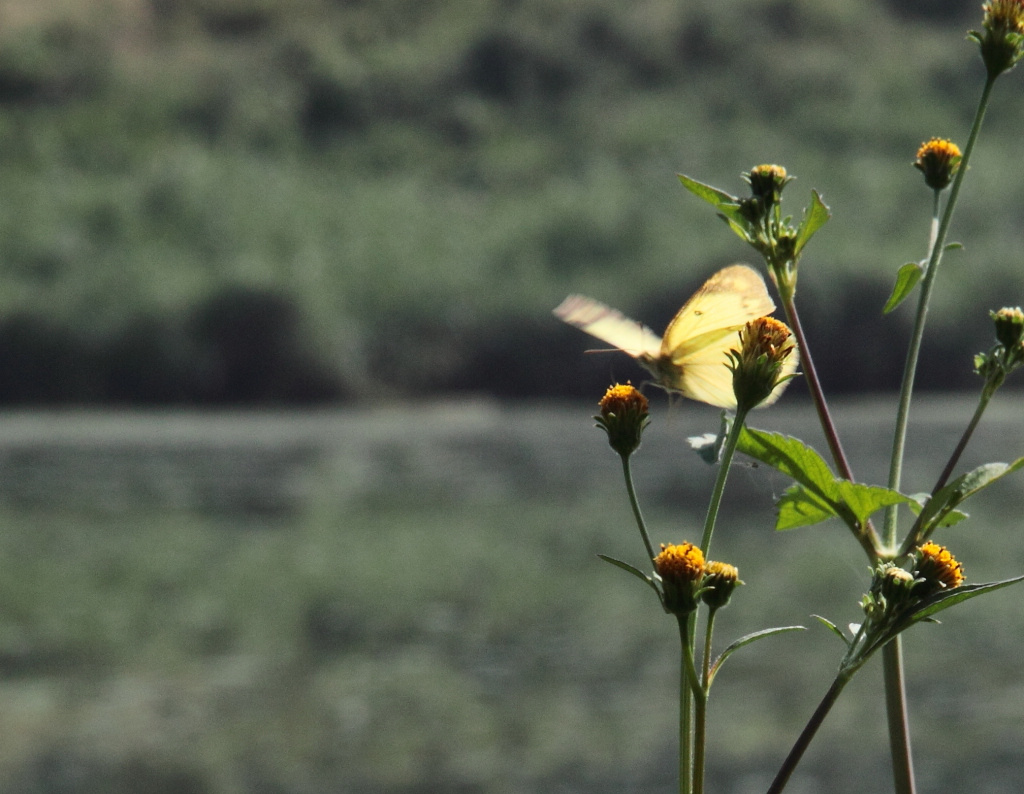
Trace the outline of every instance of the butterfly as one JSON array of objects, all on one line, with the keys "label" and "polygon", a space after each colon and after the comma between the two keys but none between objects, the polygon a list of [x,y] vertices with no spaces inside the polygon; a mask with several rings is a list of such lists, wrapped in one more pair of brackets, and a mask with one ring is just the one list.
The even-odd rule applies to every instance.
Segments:
[{"label": "butterfly", "polygon": [[[602,303],[584,296],[570,295],[553,312],[558,318],[627,353],[653,374],[658,384],[667,390],[678,392],[688,398],[723,408],[736,408],[727,352],[739,346],[738,332],[751,320],[771,314],[776,309],[761,275],[748,266],[737,264],[725,268],[712,275],[683,306],[668,325],[663,337],[659,338],[652,330]],[[796,350],[784,362],[782,376],[791,375],[797,367]],[[788,383],[788,379],[782,382],[762,405],[774,403]]]}]

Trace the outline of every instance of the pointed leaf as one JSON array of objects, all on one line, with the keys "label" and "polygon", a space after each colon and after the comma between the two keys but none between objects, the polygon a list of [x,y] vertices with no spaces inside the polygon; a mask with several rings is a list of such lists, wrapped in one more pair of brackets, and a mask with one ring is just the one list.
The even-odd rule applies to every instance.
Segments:
[{"label": "pointed leaf", "polygon": [[778,634],[800,630],[806,630],[804,626],[793,626],[779,627],[762,630],[748,634],[736,640],[729,645],[714,662],[711,668],[709,676],[709,684],[725,661],[731,655],[737,650],[756,641]]},{"label": "pointed leaf", "polygon": [[777,503],[778,513],[775,529],[780,531],[798,528],[816,524],[836,516],[836,512],[827,501],[817,496],[801,485],[797,484],[787,489]]},{"label": "pointed leaf", "polygon": [[743,217],[739,210],[739,199],[715,187],[702,183],[680,173],[678,177],[685,188],[714,207],[721,213],[721,217],[727,222],[736,234],[746,241],[751,239],[752,232],[749,221]]},{"label": "pointed leaf", "polygon": [[933,615],[956,604],[969,599],[1010,585],[1024,580],[1024,576],[1020,576],[1010,579],[990,583],[970,585],[963,585],[959,587],[941,592],[927,601],[925,605],[912,615],[912,619],[917,621],[929,618]]},{"label": "pointed leaf", "polygon": [[[968,518],[969,514],[961,510],[953,509],[948,512],[945,517],[935,524],[935,528],[942,528],[955,525]],[[907,503],[914,514],[919,515],[922,509],[927,503],[931,494],[924,493],[912,495],[911,496],[912,501]]]},{"label": "pointed leaf", "polygon": [[921,279],[923,273],[923,269],[920,264],[912,262],[903,265],[898,272],[896,281],[891,294],[883,309],[883,314],[888,314],[898,307],[912,292]]},{"label": "pointed leaf", "polygon": [[935,528],[941,525],[954,508],[971,496],[1005,476],[1024,467],[1024,456],[1010,463],[993,463],[985,464],[959,477],[936,493],[927,503],[923,509],[919,518],[922,536],[926,536]]},{"label": "pointed leaf", "polygon": [[829,208],[825,205],[817,191],[812,190],[812,199],[811,204],[805,212],[804,218],[800,226],[794,248],[795,255],[799,256],[801,250],[811,238],[831,217]]},{"label": "pointed leaf", "polygon": [[632,574],[649,586],[657,593],[660,600],[661,594],[652,577],[649,576],[630,564],[603,554],[597,554],[601,559]]},{"label": "pointed leaf", "polygon": [[868,517],[881,508],[898,504],[913,503],[913,499],[903,494],[888,488],[857,483],[853,483],[844,479],[837,479],[837,486],[840,498],[845,505],[849,507],[860,522],[865,521]]},{"label": "pointed leaf", "polygon": [[851,642],[841,631],[836,624],[824,617],[813,613],[812,616],[824,625],[841,639],[848,648]]}]

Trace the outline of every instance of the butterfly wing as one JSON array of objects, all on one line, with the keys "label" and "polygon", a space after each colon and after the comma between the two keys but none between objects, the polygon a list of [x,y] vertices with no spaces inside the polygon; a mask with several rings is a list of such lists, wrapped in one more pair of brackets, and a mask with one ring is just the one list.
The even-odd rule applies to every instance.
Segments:
[{"label": "butterfly wing", "polygon": [[609,344],[636,358],[647,359],[656,358],[661,350],[662,340],[650,329],[638,322],[625,317],[622,313],[588,297],[577,295],[570,295],[554,310],[554,314],[560,319]]},{"label": "butterfly wing", "polygon": [[665,383],[690,398],[721,407],[735,408],[731,371],[728,367],[727,352],[738,345],[738,331],[750,320],[771,314],[775,308],[761,275],[745,265],[733,265],[717,272],[690,298],[669,324],[661,343],[659,363]]}]

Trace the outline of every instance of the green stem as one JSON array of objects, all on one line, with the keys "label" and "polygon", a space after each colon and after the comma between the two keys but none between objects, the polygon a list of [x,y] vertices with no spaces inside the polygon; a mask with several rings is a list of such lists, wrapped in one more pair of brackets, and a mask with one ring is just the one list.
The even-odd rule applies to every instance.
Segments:
[{"label": "green stem", "polygon": [[721,503],[732,460],[734,456],[739,437],[749,410],[738,408],[725,442],[723,446],[719,468],[707,512],[700,548],[706,558],[708,554],[711,540]]},{"label": "green stem", "polygon": [[804,728],[776,776],[767,794],[780,794],[784,789],[810,743],[838,698],[841,692],[853,674],[841,671],[836,677],[825,696]]},{"label": "green stem", "polygon": [[[986,80],[965,149],[951,187],[949,197],[937,229],[934,233],[926,271],[923,279],[913,331],[903,374],[890,469],[889,487],[897,491],[901,483],[902,466],[910,406],[920,349],[931,296],[952,217],[975,144],[979,134],[995,81],[995,77],[989,76]],[[886,512],[884,539],[887,548],[895,547],[897,506],[892,506]],[[938,196],[936,195],[936,210],[938,205]]]},{"label": "green stem", "polygon": [[637,525],[648,553],[648,559],[652,560],[657,556],[650,539],[640,508],[635,489],[631,472],[630,461],[630,455],[620,455],[622,463],[624,477],[630,502]]},{"label": "green stem", "polygon": [[706,737],[706,724],[707,702],[710,686],[710,665],[714,620],[717,609],[710,609],[706,623],[699,694],[695,698],[694,760],[693,785],[694,794],[703,794],[705,771]]},{"label": "green stem", "polygon": [[[933,496],[946,485],[961,456],[981,419],[994,393],[986,387],[982,394],[973,416],[961,437],[946,466],[933,487],[931,492]],[[912,549],[928,538],[923,531],[919,520],[914,524],[900,548],[899,556],[904,556]]]},{"label": "green stem", "polygon": [[[952,217],[996,78],[990,75],[986,79],[967,143],[937,230],[934,234],[922,287],[913,331],[903,374],[890,468],[889,487],[899,491],[911,399],[925,323],[939,265]],[[899,645],[885,650],[885,669],[886,708],[893,765],[895,794],[914,794],[915,788],[911,748],[908,726],[906,695],[903,683],[903,663]],[[897,509],[895,505],[886,510],[883,542],[885,549],[891,550],[896,545]]]},{"label": "green stem", "polygon": [[886,705],[889,727],[889,739],[894,781],[898,792],[906,792],[912,794],[915,790],[915,783],[909,725],[906,703],[901,636],[898,635],[882,648]]},{"label": "green stem", "polygon": [[679,688],[680,706],[679,729],[679,794],[692,794],[692,773],[693,767],[691,750],[693,709],[693,690],[688,669],[687,658],[692,658],[692,647],[695,612],[685,616],[677,616],[680,637],[681,649]]}]

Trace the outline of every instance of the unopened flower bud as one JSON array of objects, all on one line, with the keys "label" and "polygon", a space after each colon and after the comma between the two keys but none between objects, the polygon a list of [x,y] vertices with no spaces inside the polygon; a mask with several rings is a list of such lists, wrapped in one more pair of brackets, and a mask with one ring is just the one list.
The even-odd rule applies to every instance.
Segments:
[{"label": "unopened flower bud", "polygon": [[739,410],[748,410],[760,404],[770,404],[779,397],[795,371],[798,359],[791,332],[785,324],[771,317],[761,317],[747,323],[739,333],[739,348],[729,351],[730,367],[733,372],[733,387]]},{"label": "unopened flower bud", "polygon": [[647,399],[638,390],[628,383],[624,385],[618,383],[609,388],[599,404],[600,414],[594,417],[598,425],[607,432],[610,446],[622,456],[629,456],[640,446],[642,433],[650,420]]},{"label": "unopened flower bud", "polygon": [[785,167],[765,164],[754,167],[749,173],[743,174],[743,178],[747,181],[751,188],[752,196],[760,201],[766,211],[772,207],[780,203],[782,190],[793,178],[788,176]]},{"label": "unopened flower bud", "polygon": [[938,138],[933,138],[919,146],[917,157],[913,165],[923,172],[926,184],[934,190],[942,190],[948,187],[959,167],[962,157],[959,147],[951,141]]},{"label": "unopened flower bud", "polygon": [[727,605],[734,590],[743,583],[738,577],[738,571],[736,567],[727,563],[716,561],[708,561],[705,566],[705,571],[701,586],[704,591],[701,595],[703,602],[713,609],[718,609]]},{"label": "unopened flower bud", "polygon": [[1024,53],[1024,0],[990,0],[982,6],[983,13],[983,31],[970,31],[968,37],[979,45],[982,58],[991,80],[1014,67]]},{"label": "unopened flower bud", "polygon": [[1009,349],[1020,346],[1024,340],[1024,312],[1020,307],[1014,308],[1005,307],[996,312],[990,312],[990,316],[994,322],[996,338],[1005,348]]}]

